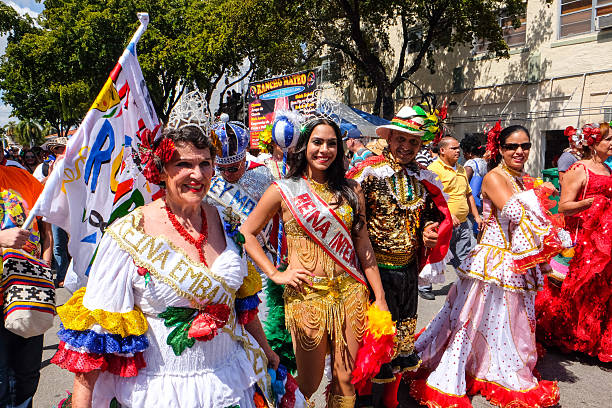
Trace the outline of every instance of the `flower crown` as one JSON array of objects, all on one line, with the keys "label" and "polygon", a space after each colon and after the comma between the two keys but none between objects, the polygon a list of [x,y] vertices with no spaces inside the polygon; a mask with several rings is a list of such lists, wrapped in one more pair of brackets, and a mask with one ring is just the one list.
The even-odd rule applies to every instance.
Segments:
[{"label": "flower crown", "polygon": [[586,124],[580,129],[576,129],[570,125],[565,129],[564,134],[568,138],[570,145],[581,147],[593,146],[596,143],[601,142],[603,135],[600,128],[598,124],[592,123],[594,124]]}]

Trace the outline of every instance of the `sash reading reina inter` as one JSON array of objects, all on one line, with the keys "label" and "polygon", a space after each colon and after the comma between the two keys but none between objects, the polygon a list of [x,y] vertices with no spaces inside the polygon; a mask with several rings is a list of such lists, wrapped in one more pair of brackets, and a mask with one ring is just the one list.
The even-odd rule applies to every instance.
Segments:
[{"label": "sash reading reina inter", "polygon": [[366,284],[358,263],[350,232],[344,223],[327,203],[312,190],[306,179],[285,179],[275,181],[285,202],[296,220],[310,238],[318,245],[339,265],[349,274],[360,282]]}]

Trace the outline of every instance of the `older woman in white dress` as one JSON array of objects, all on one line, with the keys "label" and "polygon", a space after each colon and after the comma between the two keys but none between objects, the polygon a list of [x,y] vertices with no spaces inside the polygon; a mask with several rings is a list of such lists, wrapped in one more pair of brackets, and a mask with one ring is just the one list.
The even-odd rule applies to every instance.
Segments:
[{"label": "older woman in white dress", "polygon": [[279,359],[268,345],[256,313],[258,303],[257,294],[261,287],[261,277],[249,275],[233,215],[201,202],[209,188],[214,169],[215,147],[199,127],[187,126],[177,130],[168,129],[152,144],[145,176],[165,189],[166,195],[114,222],[106,231],[92,266],[87,287],[79,290],[58,312],[62,322],[59,349],[53,359],[54,363],[75,373],[73,407],[108,407],[114,399],[123,407],[260,407],[275,399],[270,396],[270,379],[267,373],[268,364],[276,369]]}]

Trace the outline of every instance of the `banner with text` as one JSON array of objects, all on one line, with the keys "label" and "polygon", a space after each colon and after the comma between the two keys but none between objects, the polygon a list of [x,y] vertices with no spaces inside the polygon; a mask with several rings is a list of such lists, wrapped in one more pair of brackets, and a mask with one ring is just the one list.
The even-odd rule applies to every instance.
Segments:
[{"label": "banner with text", "polygon": [[259,134],[272,124],[274,119],[274,112],[280,110],[295,110],[307,114],[313,112],[316,108],[317,102],[316,98],[317,78],[318,70],[310,70],[250,83],[246,98],[249,110],[249,126],[251,133],[251,148],[259,148]]}]

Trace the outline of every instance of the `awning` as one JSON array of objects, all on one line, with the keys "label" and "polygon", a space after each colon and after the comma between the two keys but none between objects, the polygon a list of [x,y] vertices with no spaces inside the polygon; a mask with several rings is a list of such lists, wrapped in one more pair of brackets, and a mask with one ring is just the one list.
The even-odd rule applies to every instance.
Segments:
[{"label": "awning", "polygon": [[372,138],[377,137],[375,131],[376,127],[382,125],[391,123],[387,120],[336,101],[332,102],[326,101],[322,104],[323,108],[320,110],[333,117],[339,118],[341,122],[340,128],[341,127],[342,134],[354,127],[358,128],[364,136]]}]

